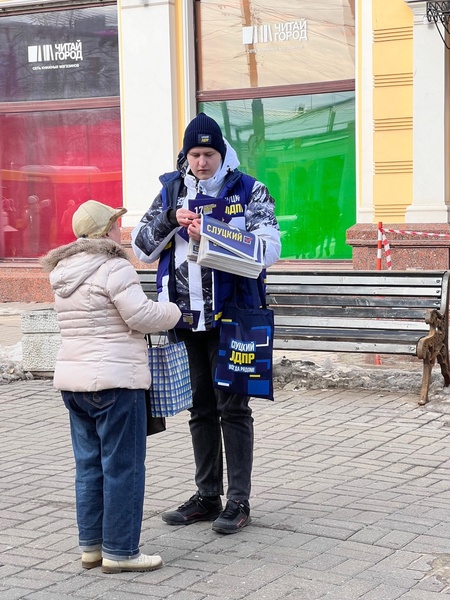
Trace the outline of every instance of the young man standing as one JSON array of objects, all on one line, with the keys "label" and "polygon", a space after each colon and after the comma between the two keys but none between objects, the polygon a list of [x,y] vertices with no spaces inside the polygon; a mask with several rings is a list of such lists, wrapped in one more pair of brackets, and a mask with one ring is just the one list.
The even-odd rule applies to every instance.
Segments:
[{"label": "young man standing", "polygon": [[[177,171],[160,176],[162,189],[132,233],[132,243],[135,254],[142,261],[151,263],[159,259],[157,280],[160,287],[159,299],[174,301],[182,311],[191,311],[195,316],[192,329],[176,328],[177,339],[184,341],[188,350],[193,397],[189,423],[196,467],[195,480],[197,490],[191,498],[175,510],[163,514],[162,519],[170,525],[186,525],[199,521],[211,520],[213,530],[225,534],[238,532],[251,521],[249,504],[253,455],[253,419],[248,396],[232,394],[216,389],[213,384],[219,342],[220,316],[224,302],[232,297],[237,288],[250,303],[250,283],[246,278],[203,267],[187,259],[189,240],[200,241],[200,219],[197,213],[189,209],[189,201],[197,198],[199,194],[221,199],[232,215],[231,224],[260,236],[264,249],[264,266],[268,267],[277,261],[280,255],[280,232],[274,212],[274,201],[265,185],[238,170],[239,163],[236,153],[223,137],[219,125],[204,113],[199,113],[186,128]],[[223,484],[223,448],[226,456],[228,483],[226,508],[222,506]]]}]

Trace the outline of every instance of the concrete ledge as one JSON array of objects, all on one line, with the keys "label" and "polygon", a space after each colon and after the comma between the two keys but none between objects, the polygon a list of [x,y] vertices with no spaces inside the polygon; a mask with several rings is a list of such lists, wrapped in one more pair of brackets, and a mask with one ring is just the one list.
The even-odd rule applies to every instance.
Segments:
[{"label": "concrete ledge", "polygon": [[35,264],[20,263],[16,265],[12,265],[5,263],[0,266],[0,297],[3,302],[33,302],[50,303],[54,301],[54,296],[50,286],[48,273],[44,272],[39,265]]},{"label": "concrete ledge", "polygon": [[24,370],[40,376],[53,376],[56,362],[56,358],[61,342],[60,330],[57,321],[56,313],[54,309],[39,309],[37,310],[25,311],[21,313],[22,346],[23,360],[23,366]]}]

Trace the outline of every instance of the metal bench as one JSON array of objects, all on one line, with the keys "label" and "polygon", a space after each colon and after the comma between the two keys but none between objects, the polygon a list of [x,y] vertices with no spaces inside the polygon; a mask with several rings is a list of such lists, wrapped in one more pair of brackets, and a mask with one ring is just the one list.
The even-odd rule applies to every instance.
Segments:
[{"label": "metal bench", "polygon": [[[417,357],[423,361],[423,372],[419,404],[427,403],[432,369],[437,359],[440,366],[445,386],[450,386],[450,369],[448,351],[448,329],[449,271],[288,271],[270,270],[267,276],[267,304],[274,310],[275,320],[274,349],[408,355]],[[149,297],[156,298],[155,271],[138,271],[143,288]]]}]

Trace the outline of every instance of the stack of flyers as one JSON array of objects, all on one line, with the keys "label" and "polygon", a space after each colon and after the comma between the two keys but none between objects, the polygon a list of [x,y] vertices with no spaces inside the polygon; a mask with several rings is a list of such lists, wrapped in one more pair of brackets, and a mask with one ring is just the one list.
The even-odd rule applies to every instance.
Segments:
[{"label": "stack of flyers", "polygon": [[200,242],[196,241],[191,238],[189,238],[188,248],[187,253],[187,259],[192,262],[197,262],[199,247]]},{"label": "stack of flyers", "polygon": [[201,237],[198,249],[197,264],[242,276],[257,279],[263,267],[262,246],[261,240],[254,234],[215,219],[207,215],[202,215],[201,224]]}]

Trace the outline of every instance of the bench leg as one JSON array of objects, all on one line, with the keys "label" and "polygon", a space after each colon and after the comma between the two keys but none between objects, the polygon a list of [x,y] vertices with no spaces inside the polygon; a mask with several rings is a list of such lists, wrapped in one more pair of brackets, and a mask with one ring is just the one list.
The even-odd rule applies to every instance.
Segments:
[{"label": "bench leg", "polygon": [[440,366],[442,375],[444,379],[444,387],[448,387],[450,384],[450,366],[448,352],[446,346],[442,346],[437,356],[437,359]]},{"label": "bench leg", "polygon": [[423,360],[423,376],[419,404],[422,405],[426,404],[428,400],[428,392],[431,379],[431,370],[437,358],[440,365],[445,387],[450,386],[450,369],[448,351],[448,317],[446,313],[443,317],[437,310],[428,310],[426,318],[426,323],[430,325],[430,330],[428,335],[420,340],[417,347],[417,356]]},{"label": "bench leg", "polygon": [[[435,358],[431,359],[426,355],[423,359],[423,374],[419,405],[425,405],[428,401],[428,392],[431,379],[432,369],[435,363]],[[444,379],[444,387],[448,387],[450,384],[450,366],[447,348],[444,344],[437,353],[436,357],[440,366],[442,375]]]},{"label": "bench leg", "polygon": [[432,370],[435,360],[430,360],[426,355],[423,360],[423,372],[422,383],[420,393],[420,398],[418,404],[421,405],[425,405],[428,401],[428,394],[431,377]]}]

